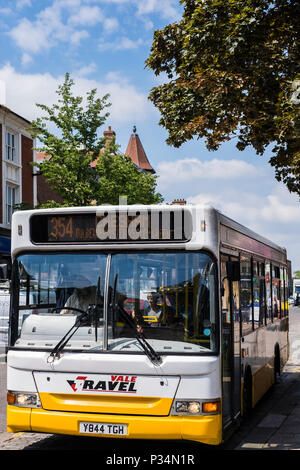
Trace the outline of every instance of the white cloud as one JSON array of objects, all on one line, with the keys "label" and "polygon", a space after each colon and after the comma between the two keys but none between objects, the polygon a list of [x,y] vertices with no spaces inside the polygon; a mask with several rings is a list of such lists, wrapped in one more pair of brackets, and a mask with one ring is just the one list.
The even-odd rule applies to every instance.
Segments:
[{"label": "white cloud", "polygon": [[23,53],[22,56],[21,62],[23,66],[26,66],[32,62],[32,56],[27,53]]},{"label": "white cloud", "polygon": [[136,2],[138,10],[138,15],[145,15],[153,13],[158,13],[164,18],[169,19],[173,21],[179,20],[180,18],[178,7],[178,2],[175,0],[163,0],[165,1],[157,0],[145,0],[141,1],[137,0]]},{"label": "white cloud", "polygon": [[7,7],[2,7],[4,8],[0,8],[0,15],[11,15],[13,14],[13,10],[12,9]]},{"label": "white cloud", "polygon": [[[83,0],[59,0],[59,4],[61,8],[67,8],[72,10],[80,8],[82,1]],[[56,1],[53,3],[57,3],[57,0]],[[89,0],[88,1],[89,3]]]},{"label": "white cloud", "polygon": [[74,73],[75,76],[83,77],[95,72],[97,68],[96,64],[97,63],[93,62],[88,65],[82,67],[76,71]]},{"label": "white cloud", "polygon": [[289,193],[285,186],[274,181],[274,185],[272,191],[268,195],[244,192],[234,188],[222,187],[213,192],[201,193],[187,198],[187,202],[196,204],[207,203],[215,207],[224,214],[244,225],[281,246],[286,247],[288,256],[295,268],[300,268],[300,244],[299,240],[300,226],[300,209],[299,196]]},{"label": "white cloud", "polygon": [[35,24],[24,17],[15,28],[14,28],[8,33],[16,43],[21,49],[27,52],[33,53],[37,53],[41,50],[50,48],[51,46],[50,37],[51,29],[45,25],[44,27],[42,23]]},{"label": "white cloud", "polygon": [[202,193],[189,197],[188,201],[194,203],[208,203],[216,207],[225,214],[245,224],[275,224],[279,226],[282,224],[288,224],[295,223],[295,215],[300,212],[299,197],[294,194],[290,194],[286,188],[282,185],[275,182],[271,194],[264,195],[262,194],[245,192],[232,188],[224,187],[215,192]]},{"label": "white cloud", "polygon": [[59,2],[60,1],[55,1],[52,5],[39,12],[36,17],[36,20],[33,22],[34,26],[42,27],[46,27],[46,32],[55,32],[55,31],[59,32],[64,26],[62,22],[62,15],[63,3]]},{"label": "white cloud", "polygon": [[82,31],[76,31],[71,34],[70,35],[70,41],[72,45],[77,46],[79,45],[82,40],[87,38],[89,37],[89,33],[85,30],[80,30]]},{"label": "white cloud", "polygon": [[[63,76],[54,77],[50,73],[38,74],[24,74],[19,73],[9,64],[0,69],[0,79],[6,83],[6,105],[15,112],[30,120],[35,118],[42,113],[40,109],[36,107],[36,102],[50,106],[58,101],[56,91],[64,80]],[[86,96],[86,93],[92,89],[96,88],[100,97],[108,93],[111,95],[108,101],[113,104],[109,109],[111,122],[120,123],[132,120],[142,120],[147,118],[152,111],[152,107],[149,103],[145,94],[141,93],[129,82],[117,74],[113,75],[109,75],[102,81],[88,79],[83,77],[84,73],[80,71],[72,77],[75,83],[73,90],[74,94],[80,96]]]},{"label": "white cloud", "polygon": [[[7,33],[22,51],[29,54],[37,54],[58,46],[60,42],[69,43],[73,46],[78,46],[82,39],[89,37],[88,29],[101,22],[103,35],[108,34],[116,31],[120,27],[119,20],[115,17],[111,17],[111,11],[106,18],[104,11],[92,0],[52,0],[51,4],[45,8],[40,7],[40,11],[34,16],[24,17]],[[178,9],[177,0],[146,0],[142,2],[138,0],[102,0],[98,2],[104,8],[113,3],[121,5],[120,8],[126,8],[122,14],[128,15],[127,6],[135,8],[135,16],[143,26],[143,30],[153,29],[153,24],[148,15],[155,14],[172,21],[178,18]],[[99,49],[103,51],[111,49],[122,50],[135,49],[145,42],[141,39],[133,40],[129,32],[128,37],[124,36],[115,41],[113,45],[106,43],[103,38],[100,43]],[[31,0],[17,0],[20,9],[31,4]],[[7,9],[2,9],[4,13],[8,13]],[[128,31],[128,24],[125,29]]]},{"label": "white cloud", "polygon": [[125,4],[130,2],[133,0],[82,0],[86,3],[98,3],[100,2],[104,4]]},{"label": "white cloud", "polygon": [[148,31],[152,30],[154,29],[154,25],[152,21],[147,18],[141,18],[143,22],[144,26],[144,29]]},{"label": "white cloud", "polygon": [[126,37],[122,37],[118,42],[115,47],[118,50],[135,49],[139,47],[139,46],[143,44],[143,40],[142,39],[132,40],[130,38]]},{"label": "white cloud", "polygon": [[221,212],[239,222],[252,227],[254,222],[262,221],[259,212],[260,208],[263,207],[266,202],[266,198],[260,197],[254,194],[244,193],[238,191],[230,190],[227,188],[220,188],[215,192],[201,193],[187,198],[188,202],[195,204],[201,204],[206,203],[211,205],[221,211]]},{"label": "white cloud", "polygon": [[100,22],[101,21],[103,21],[104,17],[102,12],[99,7],[95,6],[94,7],[86,6],[81,6],[77,12],[70,16],[70,17],[68,21],[69,24],[76,25],[87,25],[92,26]]},{"label": "white cloud", "polygon": [[[178,0],[101,0],[101,3],[123,5],[127,4],[131,5],[135,5],[137,9],[137,16],[146,15],[157,14],[166,19],[173,21],[180,19],[178,4]],[[98,0],[91,0],[96,1]]]},{"label": "white cloud", "polygon": [[163,161],[156,166],[159,177],[158,182],[158,189],[169,203],[176,198],[185,198],[189,203],[198,204],[206,203],[215,207],[224,214],[278,244],[285,247],[294,267],[300,269],[300,243],[299,239],[300,227],[300,206],[299,195],[291,194],[283,184],[277,182],[274,177],[274,173],[267,162],[258,161],[253,154],[253,164],[240,160],[222,160],[222,158],[201,161],[195,158],[189,158],[174,160],[170,162]]},{"label": "white cloud", "polygon": [[[81,41],[89,36],[87,30],[78,30],[77,26],[92,26],[105,19],[99,7],[84,6],[80,7],[80,0],[55,0],[50,6],[39,11],[33,19],[22,18],[16,26],[11,29],[7,34],[14,40],[17,46],[27,53],[36,54],[53,47],[59,44],[59,42],[70,42],[73,46],[78,45]],[[68,19],[63,19],[66,14]]]},{"label": "white cloud", "polygon": [[291,194],[283,184],[277,184],[273,192],[266,197],[265,204],[261,206],[259,211],[261,219],[269,223],[276,223],[278,228],[279,228],[281,224],[287,224],[291,227],[299,222],[298,221],[297,214],[300,214],[299,196],[295,194]]},{"label": "white cloud", "polygon": [[103,51],[110,50],[114,51],[121,50],[134,50],[144,44],[144,41],[140,38],[136,40],[133,40],[127,37],[121,37],[123,38],[118,38],[114,41],[105,42],[105,41],[101,39],[99,43],[99,50]]},{"label": "white cloud", "polygon": [[158,166],[158,171],[160,175],[160,183],[165,189],[176,180],[178,184],[184,182],[189,182],[189,184],[194,180],[230,180],[247,176],[249,177],[257,175],[258,170],[255,166],[241,160],[226,160],[214,159],[205,161],[195,158],[186,158],[171,162],[165,161],[160,162]]},{"label": "white cloud", "polygon": [[19,9],[21,9],[27,6],[31,6],[31,1],[29,0],[17,0],[16,4],[16,8]]},{"label": "white cloud", "polygon": [[126,79],[124,79],[123,74],[122,76],[121,72],[115,71],[111,71],[113,72],[108,72],[105,77],[106,81],[111,82],[120,82],[120,83],[125,80],[125,84],[126,83]]},{"label": "white cloud", "polygon": [[117,18],[115,18],[111,17],[113,18],[108,18],[104,19],[103,25],[104,27],[104,31],[108,33],[110,33],[114,31],[119,27],[119,23]]}]

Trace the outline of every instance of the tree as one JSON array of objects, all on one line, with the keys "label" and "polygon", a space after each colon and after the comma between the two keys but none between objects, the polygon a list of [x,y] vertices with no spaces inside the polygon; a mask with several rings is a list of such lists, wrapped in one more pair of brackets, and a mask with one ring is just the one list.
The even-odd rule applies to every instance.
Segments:
[{"label": "tree", "polygon": [[294,272],[294,278],[299,279],[300,279],[300,270],[298,270]]},{"label": "tree", "polygon": [[99,187],[97,193],[97,204],[102,204],[106,203],[119,205],[119,198],[126,195],[128,204],[156,204],[163,201],[161,194],[155,192],[156,188],[156,182],[157,176],[150,174],[141,172],[133,163],[129,157],[118,152],[119,147],[115,143],[113,138],[104,149],[97,163],[96,169],[99,180]]},{"label": "tree", "polygon": [[297,0],[181,0],[184,10],[181,21],[154,32],[152,50],[145,64],[158,75],[164,71],[170,81],[152,89],[149,97],[161,113],[160,124],[168,130],[167,143],[176,147],[195,137],[204,138],[208,150],[217,150],[222,143],[235,137],[237,149],[242,150],[251,145],[259,155],[263,155],[267,147],[271,146],[273,154],[269,162],[275,169],[275,177],[286,184],[289,190],[300,194],[300,65],[299,57],[300,38],[300,6]]},{"label": "tree", "polygon": [[[42,146],[35,150],[44,151],[49,158],[40,163],[36,163],[51,188],[60,194],[66,206],[74,206],[89,205],[94,198],[94,194],[96,190],[96,183],[94,171],[89,164],[99,156],[100,149],[104,146],[103,139],[99,139],[97,133],[98,128],[104,123],[109,114],[103,111],[111,104],[107,103],[108,95],[101,98],[96,98],[96,89],[91,90],[87,95],[86,110],[82,106],[83,98],[73,96],[71,88],[75,84],[67,72],[64,82],[56,92],[59,96],[58,103],[50,107],[40,104],[36,105],[48,114],[31,122],[31,133],[33,138],[38,138]],[[46,121],[56,126],[57,135],[50,132],[46,126]],[[49,200],[47,206],[62,205]]]},{"label": "tree", "polygon": [[[63,85],[59,86],[57,92],[59,96],[58,103],[50,107],[40,104],[36,104],[47,114],[31,123],[31,134],[33,138],[37,138],[42,146],[35,149],[44,152],[49,158],[35,164],[39,169],[52,189],[61,195],[63,203],[49,201],[40,207],[75,206],[85,206],[97,203],[118,204],[118,195],[127,195],[130,204],[146,201],[152,202],[161,200],[161,195],[155,196],[155,177],[138,172],[131,160],[116,154],[117,147],[114,142],[108,146],[104,137],[98,137],[98,129],[103,125],[109,114],[105,109],[111,105],[107,102],[109,94],[97,99],[97,90],[94,89],[87,93],[85,108],[83,105],[83,98],[74,96],[72,92],[73,81],[67,72]],[[50,132],[47,128],[47,123],[55,125],[56,133]],[[90,164],[99,159],[97,170]],[[126,177],[132,179],[125,184]]]}]

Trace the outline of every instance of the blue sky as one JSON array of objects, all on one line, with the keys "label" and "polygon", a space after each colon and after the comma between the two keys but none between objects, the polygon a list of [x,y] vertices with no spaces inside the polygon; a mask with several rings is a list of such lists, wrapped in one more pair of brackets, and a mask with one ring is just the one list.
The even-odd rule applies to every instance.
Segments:
[{"label": "blue sky", "polygon": [[217,152],[208,152],[203,142],[196,139],[183,145],[178,150],[165,144],[167,132],[157,124],[161,116],[148,99],[151,88],[163,82],[164,77],[156,77],[152,71],[145,69],[145,60],[149,56],[154,31],[180,18],[182,9],[177,0],[0,0],[0,79],[6,84],[6,106],[28,119],[36,118],[41,111],[34,104],[39,103],[51,105],[56,99],[55,91],[68,71],[75,82],[74,93],[84,95],[93,88],[97,88],[100,97],[109,92],[112,105],[105,130],[109,124],[117,134],[117,141],[124,153],[134,124],[140,137],[150,162],[159,175],[158,188],[168,203],[175,198],[184,198],[191,202],[209,202],[231,217],[287,248],[293,270],[300,269],[300,236],[299,198],[289,193],[286,188],[275,180],[274,171],[268,164],[270,153],[259,158],[250,147],[241,153],[235,148],[234,141],[222,145]]}]

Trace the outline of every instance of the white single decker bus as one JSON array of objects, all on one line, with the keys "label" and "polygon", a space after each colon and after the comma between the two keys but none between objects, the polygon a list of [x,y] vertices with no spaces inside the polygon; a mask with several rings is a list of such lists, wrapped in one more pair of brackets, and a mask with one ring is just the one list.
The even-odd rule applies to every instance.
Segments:
[{"label": "white single decker bus", "polygon": [[288,286],[286,250],[225,216],[210,206],[177,205],[131,206],[120,205],[64,208],[14,212],[12,219],[12,262],[11,299],[7,364],[7,428],[9,432],[34,432],[113,437],[124,439],[181,439],[216,445],[222,443],[274,382],[288,356]]}]

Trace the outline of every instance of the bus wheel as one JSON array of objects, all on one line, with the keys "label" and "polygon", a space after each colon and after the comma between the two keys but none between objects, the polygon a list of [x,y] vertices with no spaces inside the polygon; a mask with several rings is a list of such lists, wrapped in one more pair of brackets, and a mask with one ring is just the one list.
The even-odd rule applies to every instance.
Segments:
[{"label": "bus wheel", "polygon": [[252,377],[251,370],[248,368],[246,372],[244,380],[243,399],[243,415],[244,417],[248,417],[251,413],[252,409]]}]

